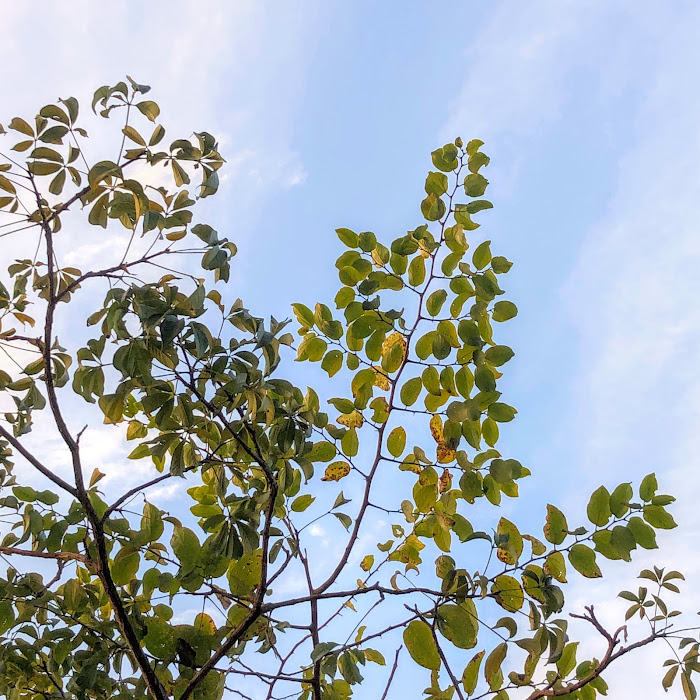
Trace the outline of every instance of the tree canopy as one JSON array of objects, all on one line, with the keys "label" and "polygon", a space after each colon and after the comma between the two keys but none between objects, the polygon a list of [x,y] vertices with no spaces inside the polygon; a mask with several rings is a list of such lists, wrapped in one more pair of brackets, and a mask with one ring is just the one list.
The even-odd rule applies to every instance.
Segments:
[{"label": "tree canopy", "polygon": [[[343,249],[335,264],[341,286],[332,305],[294,303],[295,322],[257,317],[237,299],[229,278],[236,245],[194,216],[198,201],[216,194],[224,161],[214,137],[205,131],[168,143],[149,87],[129,80],[97,89],[91,110],[114,125],[120,146],[117,160],[88,161],[87,136],[75,97],[42,107],[34,118],[12,118],[0,152],[0,237],[14,236],[23,251],[0,282],[0,465],[3,576],[0,580],[0,691],[6,698],[291,698],[329,700],[407,693],[396,678],[411,668],[429,700],[569,697],[587,700],[606,694],[605,670],[618,658],[661,639],[673,650],[661,683],[696,698],[692,675],[699,670],[697,630],[680,626],[672,600],[683,574],[654,567],[640,572],[642,585],[619,595],[631,605],[616,631],[604,628],[591,605],[571,612],[599,636],[598,656],[581,654],[564,612],[567,579],[601,577],[600,558],[629,563],[637,549],[656,549],[656,531],[676,527],[654,474],[632,483],[600,485],[587,500],[587,522],[573,522],[553,504],[542,515],[542,532],[529,533],[497,512],[502,499],[515,499],[530,469],[498,448],[500,432],[518,413],[498,388],[514,351],[499,341],[499,327],[517,315],[517,305],[505,297],[503,279],[513,264],[486,240],[470,249],[469,239],[491,202],[486,199],[488,158],[480,140],[451,142],[434,151],[414,229],[385,243],[370,231],[336,230]],[[127,490],[100,470],[81,446],[81,437],[102,422],[134,445],[122,470],[148,477]],[[104,266],[83,269],[63,264],[71,250],[95,240],[107,242]],[[152,490],[166,483],[184,483],[190,507],[172,512],[153,503]],[[300,362],[318,363],[327,377],[314,388],[295,387],[293,353]],[[320,523],[332,534],[333,548],[315,547],[308,534]],[[47,436],[55,435],[61,447],[46,449]]]}]

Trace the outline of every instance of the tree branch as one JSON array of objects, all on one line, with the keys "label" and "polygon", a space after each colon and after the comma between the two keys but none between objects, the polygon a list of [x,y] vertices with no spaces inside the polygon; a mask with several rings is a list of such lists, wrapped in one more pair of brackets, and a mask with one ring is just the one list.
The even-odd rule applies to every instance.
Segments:
[{"label": "tree branch", "polygon": [[68,483],[56,475],[46,467],[23,446],[19,441],[0,424],[0,435],[10,443],[18,453],[22,455],[27,461],[52,482],[76,498],[78,498],[78,493],[76,489]]}]

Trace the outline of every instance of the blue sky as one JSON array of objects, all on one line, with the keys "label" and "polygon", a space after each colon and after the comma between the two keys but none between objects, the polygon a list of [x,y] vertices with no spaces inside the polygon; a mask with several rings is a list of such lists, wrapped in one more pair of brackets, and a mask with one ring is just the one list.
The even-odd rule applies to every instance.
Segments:
[{"label": "blue sky", "polygon": [[[338,286],[333,262],[341,250],[333,229],[371,230],[388,240],[420,223],[419,205],[431,150],[456,136],[482,139],[492,160],[487,173],[494,210],[483,215],[478,233],[516,264],[504,284],[521,313],[502,336],[517,350],[503,386],[520,415],[503,433],[506,449],[534,471],[523,491],[536,514],[512,507],[519,518],[539,520],[548,500],[582,513],[583,495],[604,482],[612,486],[656,470],[679,499],[676,514],[685,534],[666,536],[652,561],[672,563],[693,575],[687,589],[698,588],[698,557],[687,556],[700,526],[697,509],[700,307],[700,236],[700,99],[696,90],[700,60],[700,6],[691,1],[555,0],[468,2],[177,2],[110,3],[108,13],[95,3],[16,2],[0,8],[5,37],[0,52],[6,69],[0,77],[4,119],[70,93],[85,99],[96,86],[128,74],[152,85],[168,122],[177,128],[215,131],[229,164],[220,195],[206,204],[209,221],[240,245],[230,295],[241,296],[256,313],[287,317],[291,301],[331,301]],[[585,591],[612,620],[620,606],[604,603],[637,573],[632,565]],[[635,682],[645,698],[661,697],[659,669],[635,663]],[[610,675],[614,699],[632,695],[628,666]],[[319,375],[295,366],[299,383]],[[38,52],[40,42],[52,52],[50,61]]]}]

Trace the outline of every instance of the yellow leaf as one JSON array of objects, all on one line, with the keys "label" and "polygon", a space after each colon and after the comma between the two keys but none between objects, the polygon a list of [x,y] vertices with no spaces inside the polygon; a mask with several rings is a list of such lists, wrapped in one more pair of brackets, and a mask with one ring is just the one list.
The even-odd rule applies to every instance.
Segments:
[{"label": "yellow leaf", "polygon": [[195,618],[194,626],[197,631],[203,634],[210,636],[214,635],[216,632],[216,625],[213,619],[207,613],[199,613]]},{"label": "yellow leaf", "polygon": [[351,601],[346,601],[344,605],[356,612],[356,609],[354,605]]},{"label": "yellow leaf", "polygon": [[439,415],[433,415],[430,421],[430,431],[433,438],[438,444],[444,443],[444,436],[442,420]]},{"label": "yellow leaf", "polygon": [[375,266],[378,268],[381,268],[386,267],[385,266],[379,255],[379,254],[375,248],[371,253],[371,256]]},{"label": "yellow leaf", "polygon": [[35,320],[31,317],[23,313],[19,312],[13,312],[14,317],[21,323],[30,325],[33,328],[35,324]]},{"label": "yellow leaf", "polygon": [[374,555],[366,555],[362,560],[360,565],[362,570],[366,572],[370,571],[374,563]]},{"label": "yellow leaf", "polygon": [[401,345],[405,355],[407,345],[406,340],[402,334],[398,332],[394,332],[387,337],[384,341],[382,348],[382,355],[386,355],[391,349],[394,345],[399,344]]},{"label": "yellow leaf", "polygon": [[[442,493],[451,489],[452,483],[452,474],[446,467],[441,474],[439,481],[439,493]],[[439,453],[439,447],[438,450]]]},{"label": "yellow leaf", "polygon": [[430,253],[428,250],[426,245],[422,239],[418,241],[420,254],[423,258],[427,258],[430,257]]},{"label": "yellow leaf", "polygon": [[374,385],[383,390],[389,390],[390,386],[389,378],[388,377],[381,368],[373,366],[372,368],[375,373],[374,381]]},{"label": "yellow leaf", "polygon": [[443,529],[447,531],[451,529],[454,525],[455,521],[444,513],[438,511],[437,510],[435,514],[439,523]]},{"label": "yellow leaf", "polygon": [[344,414],[340,416],[337,420],[338,423],[345,426],[349,428],[358,428],[362,426],[364,421],[364,416],[358,411],[356,410],[349,414]]},{"label": "yellow leaf", "polygon": [[441,442],[437,447],[437,462],[440,464],[444,464],[452,462],[456,459],[456,450],[449,448],[446,444]]},{"label": "yellow leaf", "polygon": [[326,469],[321,481],[339,481],[350,473],[352,467],[347,462],[341,461],[337,461],[330,464]]}]

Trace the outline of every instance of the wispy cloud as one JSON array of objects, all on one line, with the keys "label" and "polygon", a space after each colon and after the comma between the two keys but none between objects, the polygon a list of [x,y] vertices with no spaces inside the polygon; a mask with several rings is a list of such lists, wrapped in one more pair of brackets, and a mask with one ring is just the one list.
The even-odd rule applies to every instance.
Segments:
[{"label": "wispy cloud", "polygon": [[[655,563],[683,569],[696,580],[685,589],[695,589],[700,565],[689,556],[687,543],[700,531],[698,464],[700,405],[700,304],[700,235],[700,101],[692,87],[700,54],[697,42],[700,12],[693,3],[668,3],[657,13],[647,4],[550,2],[543,0],[527,6],[504,2],[496,6],[465,55],[465,81],[442,134],[447,139],[458,133],[494,140],[516,165],[502,173],[501,187],[516,192],[526,178],[517,161],[533,155],[533,148],[576,117],[566,109],[572,95],[586,88],[588,99],[610,104],[631,90],[623,114],[631,114],[629,123],[615,125],[628,144],[619,163],[599,163],[602,174],[612,183],[607,209],[594,216],[561,288],[552,313],[565,317],[577,334],[577,359],[571,362],[574,372],[560,377],[565,407],[547,428],[551,441],[563,444],[570,484],[565,499],[574,510],[581,511],[581,495],[604,482],[612,486],[656,470],[663,490],[679,497],[674,513],[683,530],[683,537],[661,536],[662,549],[639,556],[631,566],[607,566],[605,581],[569,586],[571,609],[596,601],[604,620],[616,628],[624,615],[624,602],[614,599],[620,589],[637,587],[634,578],[639,568]],[[660,694],[661,663],[669,650],[659,646],[637,655],[608,674],[613,697],[655,697]],[[610,125],[598,123],[589,125],[609,147]],[[586,647],[600,655],[595,634],[585,635]],[[691,592],[683,601],[692,613],[699,600]],[[566,157],[562,155],[558,175],[565,177]],[[523,138],[533,141],[519,149],[512,142]]]}]

